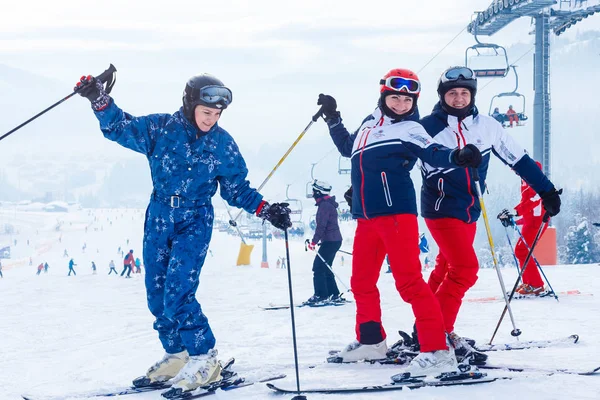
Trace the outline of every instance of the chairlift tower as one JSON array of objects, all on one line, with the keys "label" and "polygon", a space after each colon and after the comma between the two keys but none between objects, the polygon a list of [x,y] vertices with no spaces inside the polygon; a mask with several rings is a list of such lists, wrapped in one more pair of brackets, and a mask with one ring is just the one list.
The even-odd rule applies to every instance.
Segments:
[{"label": "chairlift tower", "polygon": [[551,167],[550,152],[551,146],[549,65],[550,61],[549,46],[550,31],[552,30],[557,36],[576,23],[589,16],[600,12],[600,4],[583,8],[587,1],[579,1],[569,2],[569,11],[563,10],[562,6],[566,1],[561,0],[560,10],[556,10],[551,7],[559,3],[555,0],[493,0],[491,4],[485,11],[477,13],[477,17],[469,24],[468,29],[470,34],[491,36],[517,19],[523,17],[532,17],[535,22],[534,86],[533,145],[533,158],[542,162],[545,175],[550,176]]}]

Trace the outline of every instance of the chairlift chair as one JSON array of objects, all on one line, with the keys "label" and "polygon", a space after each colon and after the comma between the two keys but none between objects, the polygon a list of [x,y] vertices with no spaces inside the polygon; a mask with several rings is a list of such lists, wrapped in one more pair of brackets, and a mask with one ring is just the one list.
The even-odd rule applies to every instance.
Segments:
[{"label": "chairlift chair", "polygon": [[[507,53],[505,48],[499,45],[488,43],[483,43],[478,40],[476,30],[477,24],[475,24],[475,30],[473,33],[476,42],[476,44],[466,49],[465,54],[465,65],[473,70],[477,78],[502,78],[506,76],[510,69]],[[486,61],[483,66],[473,65],[473,60],[483,61],[485,59]],[[488,62],[493,59],[494,63],[493,65],[488,64]],[[481,13],[477,15],[478,20],[482,14]],[[490,9],[494,9],[491,5]]]},{"label": "chairlift chair", "polygon": [[[499,114],[500,118],[495,118],[492,111],[496,108],[495,103],[497,99],[508,97],[515,97],[518,99],[520,99],[521,107],[516,110],[516,112],[518,119],[516,123],[517,126],[524,126],[529,118],[525,113],[525,96],[517,92],[518,86],[518,76],[515,64],[510,66],[515,74],[515,87],[513,91],[509,92],[500,93],[494,96],[493,97],[490,103],[488,114],[496,119],[506,128],[510,126],[510,118],[504,113]],[[521,110],[520,112],[517,110]]]},{"label": "chairlift chair", "polygon": [[289,207],[291,211],[290,216],[292,220],[292,222],[297,221],[301,221],[302,219],[302,212],[303,208],[302,205],[302,201],[298,199],[294,199],[290,198],[288,194],[289,188],[292,184],[288,184],[286,188],[286,198],[284,201],[289,204]]},{"label": "chairlift chair", "polygon": [[311,172],[311,179],[306,185],[306,189],[305,194],[306,192],[306,198],[310,199],[314,197],[313,196],[312,186],[316,179],[314,177],[314,169],[316,165],[316,163],[312,163]]},{"label": "chairlift chair", "polygon": [[351,159],[346,157],[340,156],[339,155],[338,166],[338,174],[343,175],[352,173],[351,172]]}]

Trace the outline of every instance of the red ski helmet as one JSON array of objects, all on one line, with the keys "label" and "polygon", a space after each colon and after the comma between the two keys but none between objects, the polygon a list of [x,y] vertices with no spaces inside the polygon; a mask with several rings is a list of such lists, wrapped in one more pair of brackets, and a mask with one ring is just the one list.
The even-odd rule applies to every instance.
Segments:
[{"label": "red ski helmet", "polygon": [[393,69],[386,73],[380,81],[380,93],[392,92],[393,93],[406,95],[412,97],[416,100],[419,96],[421,88],[420,82],[417,74],[410,70],[406,69]]}]

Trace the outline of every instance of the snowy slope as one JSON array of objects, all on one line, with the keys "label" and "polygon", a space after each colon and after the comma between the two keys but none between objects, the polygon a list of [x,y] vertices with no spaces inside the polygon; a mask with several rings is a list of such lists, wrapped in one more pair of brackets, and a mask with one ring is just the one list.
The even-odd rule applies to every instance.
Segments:
[{"label": "snowy slope", "polygon": [[[64,395],[98,389],[126,386],[162,356],[162,349],[152,326],[153,319],[146,307],[143,277],[135,274],[131,280],[108,274],[108,261],[114,259],[120,272],[121,258],[116,249],[120,246],[140,256],[144,210],[83,210],[66,213],[34,213],[6,210],[0,214],[1,222],[19,221],[18,245],[13,248],[13,260],[4,260],[4,279],[0,279],[1,308],[0,327],[0,399],[19,399],[21,394]],[[243,376],[260,377],[275,372],[285,372],[289,377],[277,383],[294,388],[293,353],[289,310],[264,311],[258,306],[288,301],[287,271],[275,268],[276,259],[286,254],[283,241],[269,242],[269,269],[260,269],[261,246],[257,241],[253,254],[253,266],[234,266],[240,239],[215,231],[211,248],[213,257],[208,257],[202,273],[198,297],[216,335],[220,358],[236,357],[235,369]],[[531,366],[580,368],[600,366],[600,347],[598,340],[600,305],[600,281],[595,279],[600,267],[596,265],[546,267],[545,271],[557,291],[576,289],[591,295],[563,297],[559,301],[544,299],[515,302],[513,308],[517,326],[523,331],[522,340],[547,339],[578,333],[582,337],[579,344],[568,347],[493,353],[489,357],[495,363],[512,363]],[[329,349],[340,349],[354,339],[354,304],[337,307],[295,309],[301,386],[341,386],[345,384],[383,384],[402,369],[398,366],[330,365],[323,363]],[[518,395],[533,399],[596,399],[600,390],[600,376],[541,375],[512,373],[513,379],[471,387],[429,388],[412,391],[355,395],[309,395],[309,399],[373,398],[440,399],[462,398],[505,399]],[[465,302],[459,317],[457,332],[483,342],[489,339],[504,304]],[[409,330],[413,322],[411,308],[402,302],[393,285],[392,277],[382,269],[380,284],[384,323],[389,336],[388,345],[398,339],[397,329]],[[291,265],[295,302],[301,302],[312,295],[312,254],[304,252],[302,240],[291,241]],[[217,392],[215,399],[252,399],[291,398],[275,396],[263,384],[228,392]],[[468,294],[469,298],[500,295],[495,270],[482,270],[476,287]],[[345,284],[349,284],[351,256],[346,256],[343,267],[338,256],[334,268]],[[513,341],[510,322],[506,317],[495,343]],[[62,257],[65,248],[78,264],[76,277],[66,277],[68,258]],[[133,400],[161,399],[158,392],[121,397]],[[502,270],[507,286],[512,286],[516,276],[514,268]],[[49,273],[35,276],[35,268],[42,260],[50,263]],[[64,220],[62,232],[53,230],[57,218]],[[98,275],[92,275],[91,260],[99,267]],[[352,231],[352,223],[344,223],[346,236]],[[346,241],[341,249],[351,251],[351,245]],[[34,265],[27,265],[30,255]]]}]

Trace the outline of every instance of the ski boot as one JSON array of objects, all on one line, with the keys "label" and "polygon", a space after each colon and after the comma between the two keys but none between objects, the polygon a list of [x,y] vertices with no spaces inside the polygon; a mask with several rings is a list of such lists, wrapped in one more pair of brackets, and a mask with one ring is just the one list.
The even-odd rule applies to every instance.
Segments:
[{"label": "ski boot", "polygon": [[171,379],[171,388],[161,395],[166,398],[180,397],[183,393],[192,391],[200,387],[209,390],[213,390],[219,387],[222,377],[221,373],[222,369],[221,365],[217,359],[217,349],[212,349],[206,354],[193,356],[189,356],[189,360],[174,378]]},{"label": "ski boot", "polygon": [[188,361],[189,357],[187,351],[185,350],[176,354],[165,353],[162,359],[149,368],[145,376],[137,378],[133,381],[133,386],[137,387],[160,386],[168,387],[167,381],[175,377]]},{"label": "ski boot", "polygon": [[388,349],[387,346],[385,338],[382,342],[375,344],[362,344],[356,340],[350,344],[343,350],[338,353],[327,358],[327,361],[331,363],[348,363],[362,361],[371,361],[382,360],[387,358],[386,354]]},{"label": "ski boot", "polygon": [[470,341],[466,339],[461,337],[454,332],[453,332],[448,335],[450,342],[454,348],[455,355],[457,360],[460,364],[480,365],[485,365],[488,357],[486,354],[477,351],[470,342]]}]

